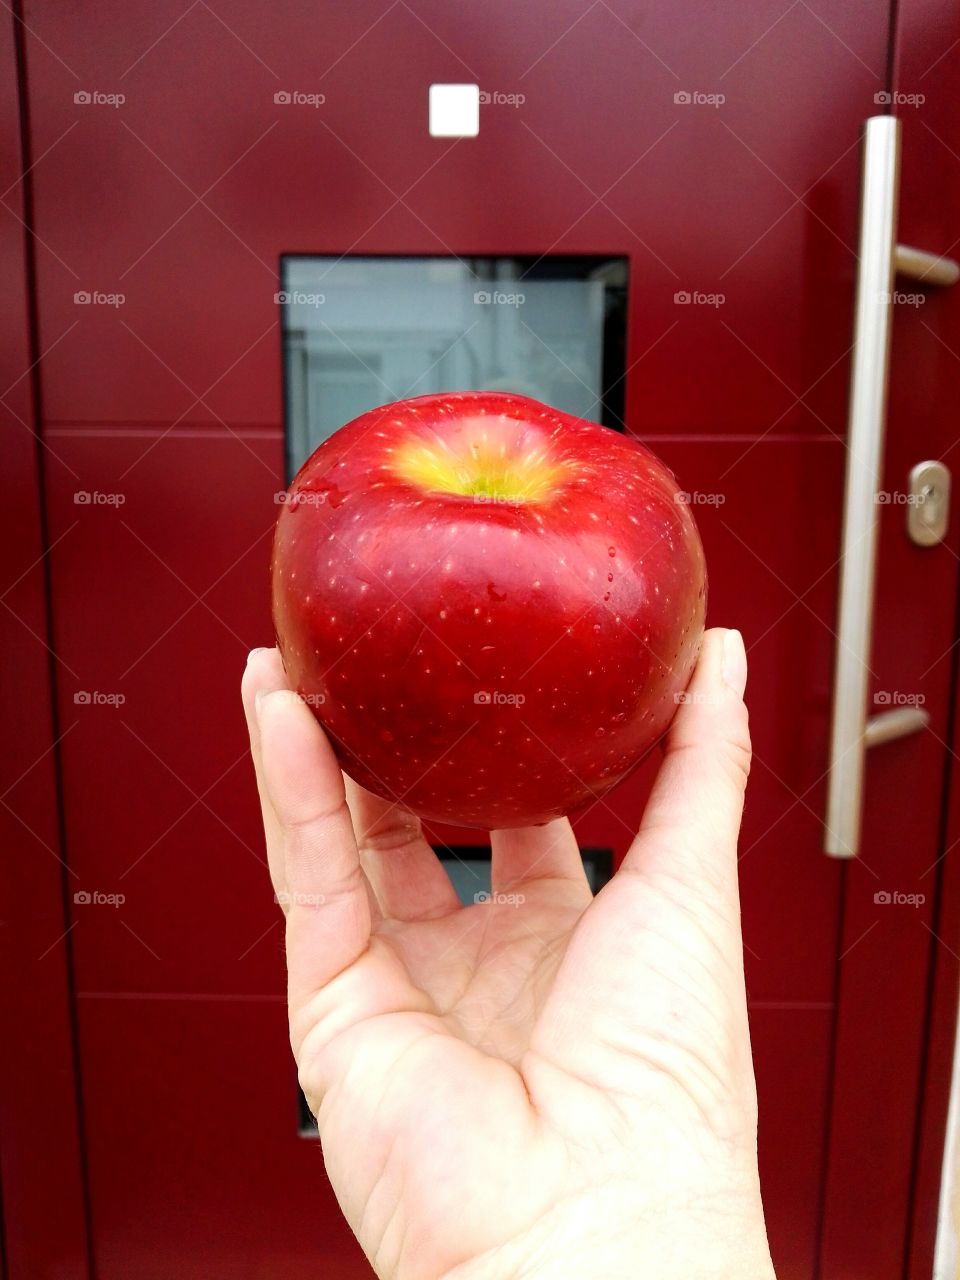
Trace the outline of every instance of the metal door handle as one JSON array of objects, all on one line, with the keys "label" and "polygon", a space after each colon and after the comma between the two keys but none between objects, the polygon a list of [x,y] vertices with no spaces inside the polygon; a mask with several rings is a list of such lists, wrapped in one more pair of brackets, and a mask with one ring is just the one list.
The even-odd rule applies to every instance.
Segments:
[{"label": "metal door handle", "polygon": [[953,284],[960,276],[960,266],[953,261],[896,243],[900,139],[900,121],[889,115],[867,119],[864,132],[858,271],[855,304],[836,652],[824,849],[830,857],[856,857],[859,845],[865,754],[867,747],[925,727],[926,712],[905,715],[898,709],[873,717],[868,728],[866,707],[871,643],[878,523],[877,495],[881,479],[895,270],[929,284]]},{"label": "metal door handle", "polygon": [[941,286],[948,286],[956,283],[960,275],[960,264],[951,259],[931,254],[906,245],[896,244],[894,248],[894,264],[897,273],[926,284]]}]

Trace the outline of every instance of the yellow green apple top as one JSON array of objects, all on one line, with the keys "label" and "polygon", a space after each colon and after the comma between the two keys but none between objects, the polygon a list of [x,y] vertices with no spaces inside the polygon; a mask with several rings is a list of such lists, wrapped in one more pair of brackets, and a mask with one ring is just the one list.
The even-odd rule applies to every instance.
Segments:
[{"label": "yellow green apple top", "polygon": [[274,621],[286,671],[329,735],[344,770],[362,786],[429,819],[491,829],[540,824],[597,800],[629,773],[667,728],[692,671],[704,625],[706,578],[702,547],[692,514],[668,468],[634,439],[518,395],[480,392],[428,395],[373,409],[335,433],[314,452],[291,484],[278,521],[272,567]]}]

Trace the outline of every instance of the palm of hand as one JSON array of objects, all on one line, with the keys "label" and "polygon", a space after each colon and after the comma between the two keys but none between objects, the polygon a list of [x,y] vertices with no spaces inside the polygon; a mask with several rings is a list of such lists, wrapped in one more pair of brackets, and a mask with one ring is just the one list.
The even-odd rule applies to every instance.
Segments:
[{"label": "palm of hand", "polygon": [[[684,988],[690,960],[662,953],[645,978],[644,1008],[656,1019],[662,1009],[682,1010],[683,1032],[671,1042],[658,1027],[635,1022],[622,1044],[609,1046],[585,1068],[569,1039],[583,1030],[582,1018],[571,1016],[590,997],[568,956],[589,911],[594,932],[606,932],[620,908],[615,890],[590,907],[587,886],[568,881],[525,881],[522,904],[483,903],[431,920],[380,922],[365,954],[306,1005],[297,1025],[301,1082],[318,1116],[328,1170],[347,1217],[381,1275],[438,1276],[482,1258],[500,1275],[504,1257],[530,1250],[529,1240],[557,1229],[551,1218],[554,1206],[579,1199],[589,1215],[591,1200],[608,1196],[610,1182],[627,1174],[634,1188],[663,1178],[665,1152],[688,1174],[720,1154],[732,1167],[723,1132],[738,1101],[724,1096],[726,1059],[708,1070],[683,1047],[718,1034],[709,993]],[[630,1136],[642,1122],[649,1143],[646,1166],[639,1166]],[[610,1089],[614,1079],[631,1074],[629,1090]],[[610,1138],[623,1160],[611,1162]],[[343,1021],[348,1002],[356,1021]]]},{"label": "palm of hand", "polygon": [[[756,1185],[755,1104],[740,951],[735,867],[726,833],[695,831],[703,812],[682,795],[685,773],[701,764],[677,730],[646,818],[625,866],[593,901],[568,823],[492,835],[494,886],[508,898],[461,908],[443,871],[408,814],[351,786],[348,815],[339,773],[313,719],[292,695],[265,699],[251,723],[274,885],[291,891],[287,927],[291,1036],[302,1086],[318,1120],[328,1174],[346,1215],[379,1275],[396,1277],[633,1276],[646,1271],[638,1256],[667,1259],[656,1275],[770,1275]],[[706,1251],[720,1269],[727,1226],[741,1244],[731,1271],[695,1269]],[[738,818],[743,759],[729,773]],[[283,688],[275,657],[259,687]],[[684,821],[666,820],[683,801]],[[620,1238],[629,1225],[630,1249]]]}]

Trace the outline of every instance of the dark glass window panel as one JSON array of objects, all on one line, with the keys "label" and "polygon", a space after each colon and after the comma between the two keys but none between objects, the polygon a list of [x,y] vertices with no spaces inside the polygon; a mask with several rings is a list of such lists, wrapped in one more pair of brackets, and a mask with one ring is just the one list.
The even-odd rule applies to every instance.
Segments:
[{"label": "dark glass window panel", "polygon": [[324,438],[361,413],[396,399],[450,390],[506,390],[528,395],[565,411],[623,430],[627,288],[627,259],[603,256],[487,257],[332,257],[289,255],[282,258],[282,305],[288,466],[291,476]]}]

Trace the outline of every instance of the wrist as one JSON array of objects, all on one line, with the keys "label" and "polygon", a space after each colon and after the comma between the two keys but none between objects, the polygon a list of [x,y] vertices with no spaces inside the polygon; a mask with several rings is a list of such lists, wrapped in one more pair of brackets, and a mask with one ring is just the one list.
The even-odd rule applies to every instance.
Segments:
[{"label": "wrist", "polygon": [[616,1196],[584,1193],[556,1205],[524,1234],[450,1270],[440,1280],[581,1280],[584,1275],[602,1275],[605,1280],[634,1280],[640,1274],[647,1280],[775,1280],[759,1196],[670,1206],[659,1204],[653,1213],[649,1197],[626,1198],[621,1190]]}]

